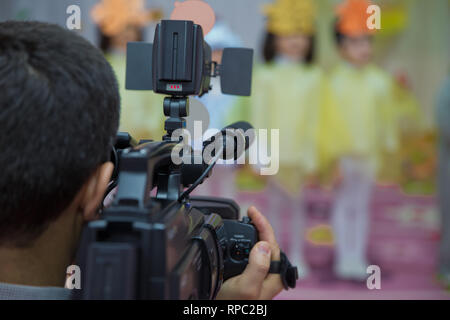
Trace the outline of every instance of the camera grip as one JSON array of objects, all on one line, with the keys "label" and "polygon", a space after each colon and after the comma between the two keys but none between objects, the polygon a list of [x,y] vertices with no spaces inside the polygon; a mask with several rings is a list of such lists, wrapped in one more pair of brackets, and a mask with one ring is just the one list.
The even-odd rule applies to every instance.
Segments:
[{"label": "camera grip", "polygon": [[219,237],[220,241],[219,242],[223,252],[224,268],[224,281],[230,278],[241,274],[247,266],[250,252],[253,247],[258,241],[258,233],[255,227],[251,222],[249,218],[245,217],[240,221],[230,220],[224,220],[224,227],[223,229],[224,233]]}]

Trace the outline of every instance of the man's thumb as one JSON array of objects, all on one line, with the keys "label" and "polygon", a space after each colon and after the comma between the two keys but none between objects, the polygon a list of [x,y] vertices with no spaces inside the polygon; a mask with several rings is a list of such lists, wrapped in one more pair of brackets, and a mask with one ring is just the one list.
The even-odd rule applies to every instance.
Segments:
[{"label": "man's thumb", "polygon": [[241,281],[246,283],[242,286],[252,290],[255,294],[260,292],[262,285],[268,273],[270,266],[271,256],[271,252],[270,243],[263,241],[259,241],[253,248],[250,253],[249,259],[249,263],[244,271],[241,276]]}]

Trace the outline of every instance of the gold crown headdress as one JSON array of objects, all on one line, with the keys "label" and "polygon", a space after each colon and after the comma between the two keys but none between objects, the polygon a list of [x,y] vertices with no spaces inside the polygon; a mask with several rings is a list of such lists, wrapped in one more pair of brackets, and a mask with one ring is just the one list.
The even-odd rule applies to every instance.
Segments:
[{"label": "gold crown headdress", "polygon": [[263,9],[265,14],[267,17],[267,31],[277,35],[284,36],[297,34],[314,35],[316,28],[315,24],[316,14],[316,9],[312,0],[276,0],[274,4],[265,5]]},{"label": "gold crown headdress", "polygon": [[91,15],[93,19],[99,26],[103,33],[109,36],[113,36],[118,34],[130,25],[139,27],[143,27],[151,21],[158,19],[162,15],[160,11],[154,11],[145,9],[144,2],[143,0],[103,0],[96,5],[91,12]]}]

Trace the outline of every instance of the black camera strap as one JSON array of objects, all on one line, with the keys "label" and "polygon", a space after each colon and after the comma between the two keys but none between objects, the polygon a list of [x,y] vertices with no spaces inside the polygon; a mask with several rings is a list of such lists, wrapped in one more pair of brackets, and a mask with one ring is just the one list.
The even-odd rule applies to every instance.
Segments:
[{"label": "black camera strap", "polygon": [[296,266],[292,266],[291,262],[289,260],[284,252],[280,251],[280,261],[272,261],[270,265],[269,273],[276,274],[280,274],[285,290],[296,287],[296,282],[298,279],[298,270]]}]

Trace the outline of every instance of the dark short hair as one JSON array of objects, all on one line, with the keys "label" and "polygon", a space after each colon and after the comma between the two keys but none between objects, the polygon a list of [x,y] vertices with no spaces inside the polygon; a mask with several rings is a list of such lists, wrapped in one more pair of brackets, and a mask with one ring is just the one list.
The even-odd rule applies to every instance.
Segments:
[{"label": "dark short hair", "polygon": [[27,246],[45,230],[67,207],[89,177],[100,164],[108,161],[111,148],[118,128],[120,107],[120,101],[117,82],[113,71],[99,50],[75,33],[55,25],[37,22],[8,21],[0,23],[0,164],[1,171],[0,186],[0,245]]},{"label": "dark short hair", "polygon": [[[263,56],[266,63],[270,63],[271,62],[275,59],[277,54],[275,41],[276,37],[273,33],[267,32],[265,36],[263,50]],[[310,41],[310,45],[309,49],[305,58],[305,63],[310,64],[314,62],[315,54],[315,36],[311,36],[309,37]]]}]

